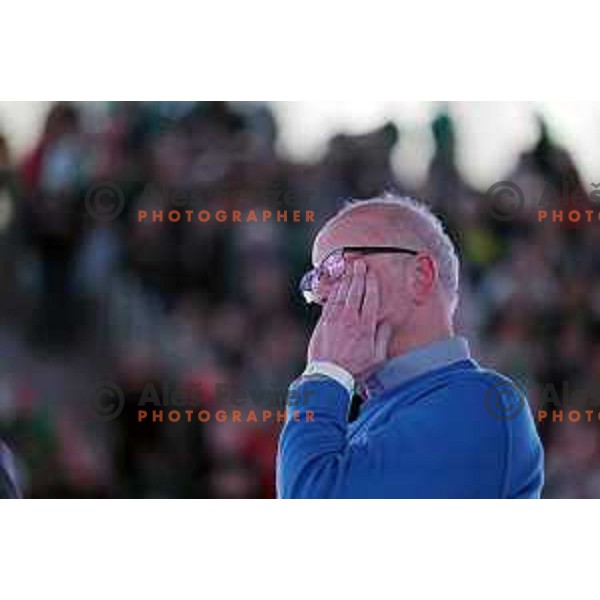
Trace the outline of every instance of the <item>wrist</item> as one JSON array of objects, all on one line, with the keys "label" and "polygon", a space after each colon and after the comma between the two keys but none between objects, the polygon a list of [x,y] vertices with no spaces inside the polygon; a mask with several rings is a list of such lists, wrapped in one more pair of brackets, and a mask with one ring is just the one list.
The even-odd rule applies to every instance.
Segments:
[{"label": "wrist", "polygon": [[355,382],[353,375],[348,371],[342,367],[332,362],[328,361],[311,360],[307,365],[302,375],[323,375],[333,379],[345,388],[350,395],[354,392]]}]

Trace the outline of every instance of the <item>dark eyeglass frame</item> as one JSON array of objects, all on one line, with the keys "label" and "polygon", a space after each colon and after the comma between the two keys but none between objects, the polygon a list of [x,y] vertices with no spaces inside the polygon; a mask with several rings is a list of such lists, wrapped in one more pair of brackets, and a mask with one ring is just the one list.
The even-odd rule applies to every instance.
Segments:
[{"label": "dark eyeglass frame", "polygon": [[318,265],[306,273],[302,278],[299,285],[299,290],[304,297],[307,303],[317,302],[317,297],[313,289],[315,280],[319,279],[323,271],[323,266],[327,260],[333,255],[337,253],[343,258],[345,253],[350,252],[355,252],[364,255],[387,254],[405,254],[413,256],[420,254],[420,251],[407,248],[391,246],[346,246],[334,249],[323,258]]}]

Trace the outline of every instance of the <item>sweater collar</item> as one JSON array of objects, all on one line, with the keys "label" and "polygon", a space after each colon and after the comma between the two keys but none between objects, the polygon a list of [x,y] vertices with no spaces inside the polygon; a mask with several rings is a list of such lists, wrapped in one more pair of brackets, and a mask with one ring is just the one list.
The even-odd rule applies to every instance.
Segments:
[{"label": "sweater collar", "polygon": [[384,363],[376,370],[359,383],[359,392],[367,399],[383,394],[388,390],[394,388],[430,371],[440,369],[458,361],[470,359],[470,352],[467,340],[460,336],[453,336],[412,350],[390,359]]}]

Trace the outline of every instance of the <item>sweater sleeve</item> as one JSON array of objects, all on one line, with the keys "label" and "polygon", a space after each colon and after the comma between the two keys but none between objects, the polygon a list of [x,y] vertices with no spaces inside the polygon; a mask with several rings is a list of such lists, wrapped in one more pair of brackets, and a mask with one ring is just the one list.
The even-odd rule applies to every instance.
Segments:
[{"label": "sweater sleeve", "polygon": [[[348,468],[361,469],[361,459],[347,443],[347,418],[351,396],[347,389],[331,377],[319,376],[304,376],[292,383],[289,390],[287,420],[279,441],[277,464],[277,489],[279,498],[326,498],[334,496],[342,483],[347,483]],[[365,475],[368,473],[365,463]]]}]

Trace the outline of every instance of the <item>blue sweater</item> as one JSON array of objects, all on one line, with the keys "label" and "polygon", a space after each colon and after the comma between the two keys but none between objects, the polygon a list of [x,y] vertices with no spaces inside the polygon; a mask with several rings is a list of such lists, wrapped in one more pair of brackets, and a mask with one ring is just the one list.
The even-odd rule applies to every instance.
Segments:
[{"label": "blue sweater", "polygon": [[[381,377],[380,392],[369,398],[356,421],[348,423],[350,395],[344,386],[327,376],[315,375],[301,377],[290,386],[290,393],[297,405],[288,407],[288,419],[280,437],[277,464],[278,495],[282,498],[539,498],[543,482],[543,452],[526,399],[517,393],[512,395],[505,390],[516,390],[511,381],[495,372],[483,369],[472,359],[436,361],[434,355],[434,368],[415,367],[415,361],[401,357],[393,371],[397,377]],[[421,351],[420,360],[432,354]]]}]

